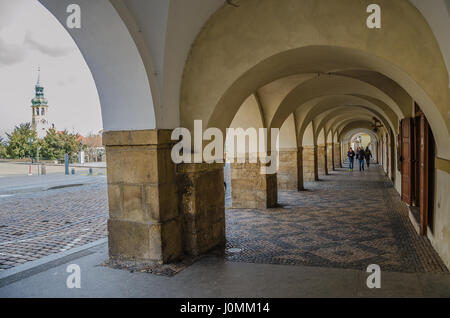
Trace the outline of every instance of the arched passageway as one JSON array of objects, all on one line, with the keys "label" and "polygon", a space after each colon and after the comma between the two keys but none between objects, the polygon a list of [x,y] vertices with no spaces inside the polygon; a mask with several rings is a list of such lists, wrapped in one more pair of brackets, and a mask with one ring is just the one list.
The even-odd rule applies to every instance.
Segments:
[{"label": "arched passageway", "polygon": [[[279,149],[277,173],[257,174],[263,164],[245,161],[232,167],[233,198],[240,208],[267,208],[278,206],[278,189],[303,190],[312,181],[334,177],[333,169],[338,172],[355,131],[371,131],[377,141],[376,157],[398,193],[405,192],[410,164],[403,154],[410,154],[408,120],[416,115],[415,103],[419,106],[434,138],[436,152],[426,159],[433,162],[433,230],[425,233],[448,267],[450,263],[449,236],[450,204],[445,195],[448,189],[450,150],[450,125],[448,114],[450,103],[448,70],[441,38],[411,1],[378,1],[383,10],[383,29],[373,30],[366,27],[366,5],[360,1],[304,0],[239,0],[237,8],[211,0],[209,5],[201,1],[191,5],[177,1],[156,5],[151,2],[144,4],[115,0],[95,2],[81,1],[81,5],[90,8],[85,17],[85,25],[89,33],[69,31],[79,46],[93,72],[100,94],[108,155],[108,172],[110,213],[109,228],[110,257],[170,262],[188,254],[198,255],[225,243],[225,223],[223,161],[212,164],[204,162],[175,164],[171,159],[171,130],[181,125],[196,135],[195,120],[201,120],[200,129],[216,128],[225,135],[226,128],[247,125],[268,129],[268,141],[272,136],[272,128],[281,129],[278,146],[264,148],[264,155],[271,155]],[[41,0],[63,22],[62,10],[67,1]],[[195,142],[193,137],[192,157],[200,156],[207,142]],[[118,39],[122,42],[119,51],[110,48]],[[144,12],[165,18],[148,20]],[[115,38],[111,39],[110,27],[117,31]],[[109,21],[101,28],[96,21]],[[296,193],[303,199],[307,191]],[[253,151],[245,149],[245,156]]]},{"label": "arched passageway", "polygon": [[436,252],[432,251],[430,242],[424,237],[419,238],[408,216],[409,210],[401,201],[391,182],[385,175],[380,166],[373,164],[363,172],[356,171],[350,172],[345,168],[337,168],[331,175],[323,176],[320,182],[305,182],[306,191],[279,191],[280,206],[274,209],[229,209],[226,214],[227,224],[227,250],[235,249],[240,252],[227,252],[226,260],[250,263],[259,263],[289,265],[301,265],[365,270],[370,263],[379,264],[385,271],[404,272],[447,272],[446,268]]}]

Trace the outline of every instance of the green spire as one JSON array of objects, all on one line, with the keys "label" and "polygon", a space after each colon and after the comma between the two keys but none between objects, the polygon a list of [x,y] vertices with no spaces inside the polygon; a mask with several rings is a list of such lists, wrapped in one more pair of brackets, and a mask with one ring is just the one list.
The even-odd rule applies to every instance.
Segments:
[{"label": "green spire", "polygon": [[40,80],[40,67],[38,67],[38,73],[37,82],[35,86],[35,98],[32,99],[32,106],[45,105],[46,107],[47,103],[47,99],[44,98],[44,87],[41,85]]},{"label": "green spire", "polygon": [[40,66],[38,66],[38,73],[37,84],[35,85],[39,86],[40,84]]}]

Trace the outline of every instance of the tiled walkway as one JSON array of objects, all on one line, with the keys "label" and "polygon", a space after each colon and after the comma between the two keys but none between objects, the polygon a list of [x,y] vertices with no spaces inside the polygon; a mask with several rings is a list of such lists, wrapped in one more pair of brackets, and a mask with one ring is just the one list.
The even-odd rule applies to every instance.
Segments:
[{"label": "tiled walkway", "polygon": [[279,192],[280,208],[262,210],[244,209],[227,209],[227,260],[239,262],[302,265],[341,268],[366,269],[369,264],[379,264],[384,271],[409,272],[447,272],[446,268],[426,238],[417,235],[408,218],[408,209],[401,201],[391,182],[384,175],[379,167],[375,165],[365,172],[350,172],[343,169],[331,172],[332,175],[321,177],[319,182],[305,183],[306,191]]}]

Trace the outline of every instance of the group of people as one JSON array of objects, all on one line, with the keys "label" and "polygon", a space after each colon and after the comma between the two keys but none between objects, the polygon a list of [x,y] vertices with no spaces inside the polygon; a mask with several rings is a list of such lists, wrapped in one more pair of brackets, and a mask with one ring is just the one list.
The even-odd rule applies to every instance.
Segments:
[{"label": "group of people", "polygon": [[348,156],[349,166],[349,170],[353,172],[355,157],[358,161],[359,165],[359,169],[360,171],[364,171],[364,161],[366,161],[368,169],[370,165],[370,160],[372,156],[370,149],[367,146],[365,150],[363,148],[359,147],[357,149],[356,154],[354,151],[350,146],[347,156]]}]

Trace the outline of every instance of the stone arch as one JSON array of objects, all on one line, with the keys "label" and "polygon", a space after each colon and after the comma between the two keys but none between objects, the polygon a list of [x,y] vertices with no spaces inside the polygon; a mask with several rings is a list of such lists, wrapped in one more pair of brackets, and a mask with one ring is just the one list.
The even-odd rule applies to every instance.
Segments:
[{"label": "stone arch", "polygon": [[[254,149],[258,146],[257,142],[250,146],[250,142],[245,142],[245,149],[237,149],[237,154],[235,159],[231,158],[231,186],[232,208],[262,208],[273,207],[277,202],[277,174],[267,175],[261,174],[261,162],[253,163],[250,159],[250,154],[257,156],[260,149]],[[259,128],[265,128],[265,124],[263,114],[258,96],[252,93],[244,102],[239,109],[230,125],[230,128],[242,129],[241,133],[236,133],[236,138],[246,139],[247,129],[253,130],[257,137]],[[226,145],[230,142],[229,135],[226,139]],[[293,134],[294,139],[293,143],[296,144],[296,134]],[[295,132],[295,126],[290,128]],[[288,133],[287,137],[289,137],[289,127],[287,127]],[[267,195],[270,190],[272,195]],[[293,119],[291,123],[296,123]],[[235,145],[239,144],[235,140]]]},{"label": "stone arch", "polygon": [[315,136],[314,124],[313,121],[310,121],[305,130],[305,133],[301,136],[302,140],[302,154],[303,180],[309,182],[318,180],[317,157],[317,146],[315,142],[316,139]]},{"label": "stone arch", "polygon": [[[378,104],[378,105],[364,98],[356,96],[344,95],[331,96],[321,97],[306,103],[296,110],[297,118],[303,120],[298,123],[299,129],[299,136],[302,135],[306,124],[311,120],[321,113],[331,108],[344,107],[363,108],[377,111],[389,124],[394,131],[398,131],[398,127],[393,123],[397,123],[399,119],[393,111],[387,107],[383,108]],[[300,116],[299,111],[304,116]]]},{"label": "stone arch", "polygon": [[370,130],[371,128],[371,122],[363,119],[362,120],[358,119],[352,121],[344,123],[344,127],[340,130],[339,136],[340,140],[344,140],[344,137],[350,132],[359,129],[363,129]]},{"label": "stone arch", "polygon": [[[346,143],[347,143],[352,140],[353,137],[358,134],[363,133],[367,134],[371,137],[371,141],[374,142],[378,143],[379,141],[379,136],[371,130],[366,128],[356,128],[356,129],[349,131],[343,138],[343,142]],[[374,159],[376,155],[377,154],[373,154]]]},{"label": "stone arch", "polygon": [[281,127],[279,136],[278,159],[278,168],[277,172],[278,190],[303,190],[303,184],[302,155],[302,150],[298,145],[298,139],[295,115],[293,112],[286,120]]},{"label": "stone arch", "polygon": [[[245,97],[260,87],[276,79],[295,74],[317,72],[326,72],[360,69],[379,72],[397,83],[422,106],[429,121],[434,123],[433,132],[438,143],[442,145],[438,154],[443,157],[450,157],[449,122],[446,118],[449,99],[447,70],[438,44],[424,18],[407,0],[393,2],[384,0],[379,3],[388,14],[384,15],[384,27],[375,34],[365,26],[366,13],[364,4],[355,0],[349,0],[343,4],[328,0],[302,1],[247,0],[240,2],[239,11],[227,6],[218,10],[207,22],[194,43],[185,69],[181,92],[180,117],[182,125],[191,128],[193,119],[203,118],[209,126],[225,128],[231,120],[229,113],[235,112]],[[431,44],[419,52],[414,49],[417,42]],[[396,27],[396,38],[390,36],[390,27]],[[346,22],[345,28],[334,28],[341,23],[343,18]],[[305,14],[309,12],[329,12],[334,14]],[[400,15],[405,18],[400,21],[394,17]],[[261,41],[255,39],[277,39],[268,41]],[[221,81],[212,80],[220,75]],[[226,49],[236,47],[240,50]],[[217,34],[226,35],[217,38]]]},{"label": "stone arch", "polygon": [[[255,94],[251,94],[243,103],[230,124],[229,128],[241,128],[246,131],[249,128],[253,128],[257,130],[265,127],[264,118],[261,111],[260,105],[258,99]],[[248,145],[247,143],[247,148],[242,150],[236,149],[242,153],[249,153]],[[228,146],[230,141],[227,135],[226,138],[225,145]]]},{"label": "stone arch", "polygon": [[280,129],[279,146],[279,150],[289,150],[298,148],[298,136],[296,132],[297,130],[296,124],[295,115],[293,112],[285,121],[281,127]]},{"label": "stone arch", "polygon": [[354,95],[371,97],[373,101],[378,99],[377,103],[393,109],[399,118],[403,118],[404,116],[401,110],[395,102],[389,96],[379,89],[364,82],[358,80],[345,77],[331,75],[327,75],[319,78],[310,80],[299,85],[289,93],[281,103],[273,117],[270,124],[270,127],[278,127],[280,120],[284,119],[286,115],[296,110],[301,105],[312,99],[317,97],[341,95]]},{"label": "stone arch", "polygon": [[365,120],[369,122],[372,122],[373,115],[369,113],[356,113],[355,112],[354,117],[349,118],[344,117],[344,115],[340,116],[337,117],[333,122],[333,127],[337,130],[339,131],[341,129],[347,124],[357,120]]},{"label": "stone arch", "polygon": [[344,143],[351,139],[356,135],[360,133],[365,133],[369,135],[370,135],[373,140],[378,141],[380,137],[371,130],[366,128],[357,128],[352,130],[351,130],[344,135],[346,136],[343,136],[343,141]]},{"label": "stone arch", "polygon": [[[385,136],[383,139],[383,144],[385,148],[384,154],[385,158],[389,158],[388,162],[383,160],[383,167],[388,170],[386,172],[389,178],[391,178],[394,184],[398,177],[397,171],[395,168],[395,155],[396,140],[391,129],[384,127],[382,129]],[[365,128],[371,130],[371,122],[366,120],[349,120],[343,122],[339,128],[341,140],[350,130],[357,129]]]},{"label": "stone arch", "polygon": [[[149,79],[149,75],[153,71],[148,69],[148,63],[144,63],[142,50],[138,50],[139,45],[131,35],[127,26],[122,19],[129,20],[124,16],[119,15],[114,6],[108,1],[94,1],[82,0],[77,3],[84,8],[83,13],[82,28],[88,32],[81,32],[77,29],[69,29],[66,25],[67,15],[66,11],[69,1],[63,1],[41,0],[40,2],[55,16],[77,44],[93,76],[100,99],[103,127],[105,131],[152,129],[157,127],[154,107],[154,103],[158,98],[157,90],[152,88]],[[145,55],[144,59],[149,59],[149,55]]]},{"label": "stone arch", "polygon": [[[327,138],[325,129],[322,127],[319,131],[316,127],[316,133],[315,131],[316,138],[315,143],[317,151],[317,164],[318,174],[321,175],[327,175],[329,174],[328,167],[327,144]],[[315,123],[315,127],[317,125],[316,121]]]},{"label": "stone arch", "polygon": [[389,123],[377,112],[373,110],[360,107],[359,108],[349,107],[337,107],[327,112],[326,116],[322,118],[322,119],[318,125],[318,130],[325,128],[327,132],[331,129],[336,129],[340,122],[341,121],[354,118],[358,115],[362,115],[366,118],[370,118],[371,119],[375,117],[389,127],[390,123]]}]

